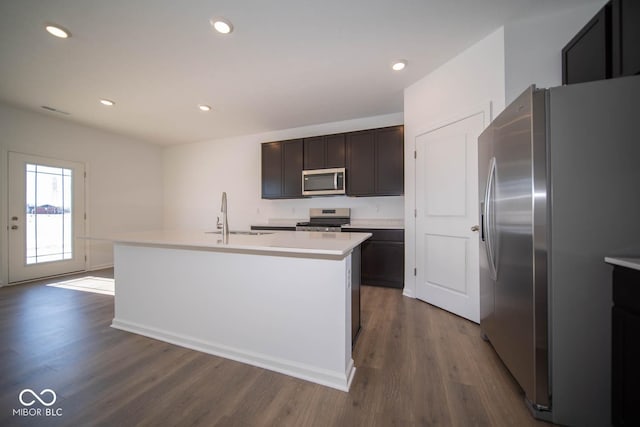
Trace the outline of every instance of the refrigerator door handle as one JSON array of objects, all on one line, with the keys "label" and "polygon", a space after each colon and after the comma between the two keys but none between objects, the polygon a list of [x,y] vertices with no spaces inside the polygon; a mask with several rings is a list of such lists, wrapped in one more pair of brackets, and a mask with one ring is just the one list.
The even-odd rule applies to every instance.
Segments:
[{"label": "refrigerator door handle", "polygon": [[495,250],[493,246],[493,233],[492,226],[494,221],[493,214],[492,204],[495,203],[495,196],[493,192],[495,188],[494,184],[496,172],[496,160],[493,156],[490,161],[489,170],[485,190],[482,217],[482,226],[485,242],[485,248],[488,260],[490,274],[493,280],[497,280],[497,269],[495,257]]}]

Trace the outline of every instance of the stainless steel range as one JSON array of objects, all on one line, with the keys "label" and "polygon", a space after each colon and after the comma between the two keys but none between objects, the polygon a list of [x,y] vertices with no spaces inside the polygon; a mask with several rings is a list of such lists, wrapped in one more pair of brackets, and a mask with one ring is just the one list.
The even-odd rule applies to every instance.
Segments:
[{"label": "stainless steel range", "polygon": [[296,231],[309,231],[332,232],[340,232],[342,226],[350,223],[350,208],[311,208],[309,213],[310,219],[308,222],[298,222],[296,225]]}]

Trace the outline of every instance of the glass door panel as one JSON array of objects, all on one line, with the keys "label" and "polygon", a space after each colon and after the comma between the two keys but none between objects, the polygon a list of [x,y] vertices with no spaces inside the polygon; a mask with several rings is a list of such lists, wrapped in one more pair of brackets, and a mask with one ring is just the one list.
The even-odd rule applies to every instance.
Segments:
[{"label": "glass door panel", "polygon": [[13,282],[83,270],[85,266],[84,242],[77,239],[84,231],[84,166],[78,163],[37,157],[16,153],[9,153],[10,181],[9,208],[10,212],[9,257],[9,281]]},{"label": "glass door panel", "polygon": [[71,169],[65,168],[60,168],[28,163],[26,167],[26,216],[27,220],[26,233],[26,263],[30,264],[71,259],[73,254],[72,235],[72,211],[71,207],[73,174]]}]

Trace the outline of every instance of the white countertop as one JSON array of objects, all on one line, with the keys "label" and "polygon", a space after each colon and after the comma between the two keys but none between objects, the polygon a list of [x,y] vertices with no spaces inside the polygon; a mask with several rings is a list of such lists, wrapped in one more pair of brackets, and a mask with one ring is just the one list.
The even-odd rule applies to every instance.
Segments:
[{"label": "white countertop", "polygon": [[605,262],[615,265],[629,268],[637,270],[640,270],[640,257],[605,257]]},{"label": "white countertop", "polygon": [[327,257],[340,259],[346,256],[356,247],[372,235],[368,233],[359,233],[341,232],[335,233],[288,231],[280,231],[267,234],[253,235],[231,234],[227,243],[223,243],[221,235],[203,231],[159,230],[116,234],[105,239],[118,243],[137,244],[142,245],[198,249],[247,253],[253,253],[293,255],[300,255],[310,257]]}]

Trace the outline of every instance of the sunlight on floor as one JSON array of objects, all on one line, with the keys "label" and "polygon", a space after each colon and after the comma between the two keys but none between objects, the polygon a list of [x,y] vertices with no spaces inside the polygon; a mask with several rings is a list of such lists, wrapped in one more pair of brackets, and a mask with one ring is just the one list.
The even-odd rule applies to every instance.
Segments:
[{"label": "sunlight on floor", "polygon": [[47,286],[62,288],[66,289],[110,295],[114,296],[115,290],[115,284],[114,279],[101,277],[87,276],[81,278],[73,279],[65,281],[48,284]]}]

